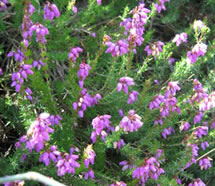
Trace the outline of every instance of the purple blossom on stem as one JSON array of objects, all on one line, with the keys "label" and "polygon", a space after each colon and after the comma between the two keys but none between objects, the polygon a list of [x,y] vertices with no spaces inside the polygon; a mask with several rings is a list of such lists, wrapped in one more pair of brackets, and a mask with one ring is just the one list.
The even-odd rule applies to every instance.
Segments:
[{"label": "purple blossom on stem", "polygon": [[210,164],[210,159],[207,157],[205,157],[199,160],[199,165],[202,171],[203,169],[206,170],[210,167],[212,167],[211,162]]},{"label": "purple blossom on stem", "polygon": [[132,177],[137,179],[139,180],[139,184],[145,184],[146,181],[150,178],[156,180],[157,180],[159,176],[165,172],[161,167],[160,169],[160,164],[156,158],[152,157],[150,158],[145,160],[145,161],[142,166],[138,167],[133,171],[132,176]]},{"label": "purple blossom on stem", "polygon": [[153,101],[152,100],[149,104],[149,108],[150,110],[154,109],[158,109],[160,106],[160,104],[164,102],[164,96],[163,96],[160,94],[154,98]]},{"label": "purple blossom on stem", "polygon": [[[26,183],[23,181],[17,180],[13,182],[8,182],[4,183],[4,186],[22,186]],[[1,3],[1,2],[0,1],[0,3]],[[0,10],[1,10],[1,9],[0,8]]]},{"label": "purple blossom on stem", "polygon": [[200,144],[201,148],[205,151],[208,146],[209,148],[209,143],[206,141],[205,141]]},{"label": "purple blossom on stem", "polygon": [[30,88],[26,88],[25,91],[26,94],[28,99],[31,100],[32,100],[32,95],[31,97],[32,92]]},{"label": "purple blossom on stem", "polygon": [[6,0],[0,0],[0,11],[7,9],[7,7],[8,1]]},{"label": "purple blossom on stem", "polygon": [[133,82],[133,78],[127,77],[122,77],[121,79],[120,77],[119,83],[117,85],[117,90],[119,93],[122,89],[127,95],[128,93],[128,86],[132,86],[135,85],[134,80]]},{"label": "purple blossom on stem", "polygon": [[153,58],[155,58],[160,55],[160,54],[163,50],[162,48],[164,44],[163,42],[159,41],[152,43],[152,45],[147,45],[144,50],[145,51],[146,51],[148,56],[151,55],[155,57]]},{"label": "purple blossom on stem", "polygon": [[134,110],[130,110],[128,113],[128,116],[124,116],[120,122],[120,127],[123,128],[124,131],[126,132],[130,131],[129,132],[137,131],[141,126],[142,128],[143,122],[140,120],[142,119],[137,113],[136,115]]},{"label": "purple blossom on stem", "polygon": [[206,126],[201,126],[197,128],[194,132],[195,137],[202,138],[202,136],[206,136],[208,133],[208,127]]},{"label": "purple blossom on stem", "polygon": [[113,143],[115,150],[117,147],[119,151],[123,145],[124,147],[125,143],[123,139],[121,139],[117,142],[115,142]]},{"label": "purple blossom on stem", "polygon": [[166,11],[164,10],[166,10],[165,3],[165,2],[169,2],[169,0],[159,0],[159,2],[158,3],[154,3],[154,6],[158,13],[161,13],[162,10]]},{"label": "purple blossom on stem", "polygon": [[45,64],[40,60],[36,61],[33,61],[32,65],[33,67],[38,69],[39,71],[42,65],[44,68]]},{"label": "purple blossom on stem", "polygon": [[169,64],[172,65],[175,63],[175,58],[171,57],[173,58],[168,59]]},{"label": "purple blossom on stem", "polygon": [[115,56],[120,56],[127,53],[128,51],[129,45],[126,40],[120,40],[118,41],[115,43],[114,43],[110,41],[105,42],[105,44],[108,48],[107,47],[106,53],[112,53],[113,58]]},{"label": "purple blossom on stem", "polygon": [[92,145],[88,145],[86,149],[84,151],[84,158],[85,156],[84,163],[85,167],[88,168],[90,163],[93,165],[94,163],[94,159],[95,161],[96,154],[92,147]]},{"label": "purple blossom on stem", "polygon": [[129,104],[133,104],[133,102],[135,102],[138,98],[139,93],[138,92],[133,90],[133,91],[130,92],[129,95],[127,103]]},{"label": "purple blossom on stem", "polygon": [[200,123],[204,115],[202,112],[198,112],[195,116],[193,121],[194,123],[195,124]]},{"label": "purple blossom on stem", "polygon": [[188,51],[187,54],[187,61],[190,65],[190,63],[194,63],[196,62],[198,57],[200,56],[204,56],[207,50],[207,45],[203,43],[199,43],[197,44],[193,47],[192,51]]},{"label": "purple blossom on stem", "polygon": [[76,62],[77,58],[79,57],[79,53],[84,51],[83,50],[83,49],[79,47],[73,47],[75,48],[71,48],[69,54],[68,53],[69,60],[73,61],[71,62]]},{"label": "purple blossom on stem", "polygon": [[196,179],[191,183],[187,186],[206,186],[206,184],[199,178],[197,179]]},{"label": "purple blossom on stem", "polygon": [[74,149],[70,150],[70,154],[67,153],[61,154],[60,158],[58,158],[58,160],[56,164],[57,170],[57,174],[58,176],[62,176],[66,174],[66,173],[70,174],[72,174],[70,173],[75,174],[75,169],[80,167],[80,165],[76,160],[80,157],[77,155],[73,154],[73,150]]},{"label": "purple blossom on stem", "polygon": [[87,180],[89,178],[94,179],[95,175],[94,177],[94,171],[91,169],[89,169],[89,171],[84,173],[84,179]]},{"label": "purple blossom on stem", "polygon": [[29,31],[29,35],[32,36],[34,30],[36,33],[36,37],[37,35],[36,41],[41,43],[44,44],[47,42],[45,38],[45,36],[49,34],[49,32],[47,28],[41,24],[39,23],[37,23],[32,26],[31,27]]},{"label": "purple blossom on stem", "polygon": [[206,25],[200,20],[195,20],[193,25],[193,29],[198,32],[201,32],[202,29],[206,27]]},{"label": "purple blossom on stem", "polygon": [[180,131],[185,130],[183,131],[187,131],[191,126],[190,123],[186,122],[182,122],[181,126],[180,127]]},{"label": "purple blossom on stem", "polygon": [[[91,139],[94,144],[96,142],[96,138],[97,136],[101,136],[101,138],[104,142],[104,139],[107,135],[108,130],[109,132],[112,129],[110,125],[111,122],[110,121],[111,116],[109,115],[105,115],[101,116],[98,116],[92,120],[92,125],[94,130],[91,134]],[[107,131],[106,133],[105,128]]]},{"label": "purple blossom on stem", "polygon": [[128,169],[132,169],[136,167],[136,166],[133,162],[133,160],[132,160],[128,162],[127,161],[123,161],[118,164],[122,166],[123,166],[122,169],[122,171],[124,171]]},{"label": "purple blossom on stem", "polygon": [[53,21],[54,17],[56,17],[56,18],[60,16],[60,13],[56,5],[54,4],[52,4],[48,1],[47,1],[45,6],[44,7],[44,18],[45,20],[50,19],[48,20]]},{"label": "purple blossom on stem", "polygon": [[84,81],[89,74],[89,70],[91,70],[91,66],[90,65],[85,63],[86,62],[82,62],[80,65],[80,67],[77,74],[79,79],[80,79],[79,82],[80,89],[81,87],[82,89],[84,85]]},{"label": "purple blossom on stem", "polygon": [[59,151],[57,151],[57,146],[53,145],[52,145],[48,151],[43,152],[40,156],[40,162],[44,162],[45,166],[48,166],[50,164],[50,160],[51,160],[55,163],[57,163],[58,156],[60,159],[61,152]]},{"label": "purple blossom on stem", "polygon": [[178,34],[176,35],[172,41],[174,43],[176,43],[176,46],[180,46],[180,44],[184,42],[185,44],[187,41],[187,34],[183,32],[184,33]]},{"label": "purple blossom on stem", "polygon": [[102,0],[97,0],[97,4],[100,5],[101,5]]},{"label": "purple blossom on stem", "polygon": [[162,133],[162,136],[165,140],[167,137],[168,136],[175,132],[175,130],[171,127],[164,129]]}]

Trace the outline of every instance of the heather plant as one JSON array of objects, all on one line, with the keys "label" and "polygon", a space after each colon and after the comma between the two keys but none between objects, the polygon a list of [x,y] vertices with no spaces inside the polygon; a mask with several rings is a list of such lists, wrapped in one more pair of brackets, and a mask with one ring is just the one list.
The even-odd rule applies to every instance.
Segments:
[{"label": "heather plant", "polygon": [[[215,29],[212,23],[213,1],[206,1],[201,11],[204,17],[200,15],[180,20],[187,10],[199,2],[193,1],[158,0],[151,2],[125,0],[121,1],[95,0],[84,1],[68,0],[43,1],[25,0],[16,1],[10,0],[1,0],[0,5],[0,25],[2,29],[1,38],[8,37],[0,46],[0,54],[3,62],[1,72],[1,85],[2,95],[0,99],[1,105],[0,110],[3,126],[1,130],[3,142],[8,140],[4,137],[10,129],[15,137],[5,151],[0,154],[1,169],[0,174],[4,176],[29,171],[35,171],[53,178],[66,185],[110,185],[114,186],[135,185],[213,185],[214,169],[213,163],[214,151],[213,145],[215,123],[214,112],[215,104],[214,79],[214,60],[215,44],[213,40]],[[8,182],[4,185],[24,184],[21,179],[13,183]],[[31,185],[37,182],[26,182]],[[163,32],[164,27],[168,28]]]}]

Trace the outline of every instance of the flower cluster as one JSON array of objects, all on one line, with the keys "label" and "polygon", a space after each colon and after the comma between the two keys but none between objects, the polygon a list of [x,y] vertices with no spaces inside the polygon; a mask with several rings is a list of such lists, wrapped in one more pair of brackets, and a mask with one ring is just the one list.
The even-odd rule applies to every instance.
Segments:
[{"label": "flower cluster", "polygon": [[196,179],[191,183],[187,186],[206,186],[206,184],[199,178],[197,179]]},{"label": "flower cluster", "polygon": [[182,122],[182,123],[180,127],[180,131],[183,131],[181,130],[187,131],[191,126],[189,122]]},{"label": "flower cluster", "polygon": [[77,74],[79,79],[80,79],[79,82],[80,89],[81,87],[82,89],[84,85],[84,81],[89,74],[89,70],[91,70],[91,66],[90,65],[85,63],[86,62],[82,62],[80,65],[80,67]]},{"label": "flower cluster", "polygon": [[45,64],[40,60],[36,61],[33,61],[32,65],[33,67],[38,69],[39,71],[42,65],[44,68]]},{"label": "flower cluster", "polygon": [[172,128],[174,127],[170,127],[165,129],[164,129],[162,133],[163,138],[165,139],[168,137],[166,136],[172,135],[170,134],[175,132],[176,131]]},{"label": "flower cluster", "polygon": [[209,167],[213,167],[212,166],[210,162],[210,159],[207,157],[205,157],[199,160],[199,165],[202,171],[202,169],[203,169],[207,170]]},{"label": "flower cluster", "polygon": [[193,163],[196,163],[196,161],[195,157],[199,156],[198,155],[199,148],[197,144],[189,144],[188,142],[187,147],[189,152],[191,148],[191,160],[187,163],[185,168],[189,168]]},{"label": "flower cluster", "polygon": [[133,102],[135,102],[138,98],[139,93],[136,91],[134,90],[130,92],[129,95],[127,103],[129,104],[133,104]]},{"label": "flower cluster", "polygon": [[131,132],[136,131],[141,127],[142,127],[143,123],[141,120],[142,118],[137,114],[136,114],[134,110],[130,110],[128,113],[128,116],[124,116],[120,122],[120,127],[124,129],[125,132],[129,132],[127,131]]},{"label": "flower cluster", "polygon": [[32,36],[34,31],[36,32],[36,37],[37,35],[36,41],[40,43],[45,44],[47,42],[45,38],[45,36],[49,34],[49,32],[47,28],[43,25],[39,23],[35,23],[37,24],[32,25],[29,31],[29,35]]},{"label": "flower cluster", "polygon": [[93,165],[94,163],[94,159],[95,161],[96,154],[92,147],[92,145],[88,145],[86,149],[84,151],[84,158],[85,156],[84,163],[85,167],[88,168],[90,163]]},{"label": "flower cluster", "polygon": [[0,0],[0,11],[7,9],[8,0]]},{"label": "flower cluster", "polygon": [[176,46],[180,46],[180,44],[184,42],[185,44],[187,41],[187,34],[183,32],[184,33],[178,34],[176,35],[172,41],[174,43],[176,43]]},{"label": "flower cluster", "polygon": [[78,102],[74,102],[73,104],[73,108],[74,110],[78,110],[78,113],[79,117],[83,118],[84,114],[84,111],[88,108],[86,107],[91,107],[98,103],[98,99],[99,100],[101,99],[101,95],[100,94],[96,94],[94,97],[90,96],[87,92],[87,90],[85,87],[81,92],[81,94],[78,100]]},{"label": "flower cluster", "polygon": [[123,139],[120,139],[118,142],[114,142],[113,145],[116,150],[117,147],[119,151],[123,145],[124,147],[125,143]]},{"label": "flower cluster", "polygon": [[143,166],[138,167],[133,171],[132,176],[134,178],[138,179],[140,184],[144,185],[146,181],[150,178],[156,180],[157,180],[159,176],[165,172],[161,167],[160,169],[160,164],[156,158],[155,157],[151,157],[151,158],[145,160],[145,162],[141,165]]},{"label": "flower cluster", "polygon": [[202,31],[202,30],[206,28],[206,25],[200,20],[195,20],[193,26],[194,31],[198,32],[198,33]]},{"label": "flower cluster", "polygon": [[202,138],[202,136],[206,136],[208,133],[208,127],[206,126],[201,126],[197,128],[194,132],[195,137]]},{"label": "flower cluster", "polygon": [[106,51],[106,53],[112,53],[112,56],[120,56],[129,52],[133,50],[134,53],[136,53],[136,49],[135,48],[136,46],[140,46],[143,42],[144,40],[143,35],[145,30],[144,26],[147,22],[148,16],[147,14],[151,11],[149,9],[145,8],[145,4],[144,3],[140,3],[137,7],[133,9],[133,10],[129,13],[133,15],[132,18],[128,18],[121,22],[120,25],[125,27],[125,35],[128,35],[128,38],[123,40],[120,40],[115,43],[111,42],[112,41],[105,42],[105,45],[109,47],[108,48]]},{"label": "flower cluster", "polygon": [[80,166],[80,164],[76,161],[79,157],[78,155],[74,154],[73,155],[74,150],[72,147],[70,150],[70,154],[66,153],[61,153],[61,155],[58,159],[57,164],[56,162],[57,174],[58,176],[62,176],[66,174],[66,173],[70,174],[72,174],[70,173],[75,174],[75,168],[79,168]]},{"label": "flower cluster", "polygon": [[166,10],[165,3],[165,2],[169,2],[169,0],[159,0],[159,3],[154,3],[154,6],[158,13],[161,13],[162,10],[166,11],[164,10]]},{"label": "flower cluster", "polygon": [[160,115],[159,119],[154,122],[156,124],[161,123],[159,124],[163,124],[163,118],[164,118],[170,115],[170,112],[176,112],[180,114],[180,109],[177,105],[177,101],[176,97],[173,97],[177,94],[175,93],[180,90],[180,87],[179,87],[177,82],[169,82],[168,85],[167,89],[165,93],[165,96],[159,95],[151,102],[150,101],[149,106],[150,110],[155,109],[159,109],[160,107]]},{"label": "flower cluster", "polygon": [[153,55],[155,59],[157,55],[158,57],[163,50],[162,48],[164,44],[164,43],[160,41],[158,41],[151,44],[152,45],[147,45],[144,50],[145,51],[146,51],[148,56],[152,55],[152,57]]},{"label": "flower cluster", "polygon": [[49,126],[51,125],[50,118],[50,114],[46,113],[43,113],[38,116],[38,117],[31,125],[27,132],[27,135],[22,136],[19,141],[19,142],[16,143],[16,147],[19,148],[22,142],[23,143],[24,143],[29,152],[32,152],[32,150],[36,150],[36,152],[40,152],[44,147],[46,142],[50,140],[50,133],[54,133],[54,129]]},{"label": "flower cluster", "polygon": [[209,148],[209,143],[206,141],[205,141],[200,144],[201,148],[205,151],[208,146]]},{"label": "flower cluster", "polygon": [[115,56],[120,56],[127,53],[128,52],[128,48],[129,46],[126,40],[121,40],[117,41],[116,43],[114,43],[110,41],[105,42],[105,44],[108,48],[107,47],[106,53],[112,53],[113,58]]},{"label": "flower cluster", "polygon": [[[19,72],[14,72],[12,75],[12,82],[11,87],[15,87],[17,93],[18,92],[21,90],[21,87],[24,82],[24,79],[27,79],[27,77],[30,73],[32,76],[33,72],[31,69],[32,69],[32,65],[24,64],[20,64],[19,67],[20,68]],[[29,89],[27,89],[27,93],[28,95],[32,93]]]},{"label": "flower cluster", "polygon": [[94,177],[94,171],[91,169],[89,169],[87,173],[86,171],[84,174],[84,179],[87,180],[89,178],[94,179],[95,175]]},{"label": "flower cluster", "polygon": [[207,45],[203,43],[197,43],[193,48],[192,50],[187,52],[187,62],[190,63],[194,63],[196,62],[198,57],[200,56],[204,56],[207,50]]},{"label": "flower cluster", "polygon": [[56,145],[52,145],[49,150],[48,150],[44,152],[40,155],[40,162],[44,162],[45,166],[48,166],[50,164],[50,160],[52,160],[55,164],[60,157],[61,153],[61,152],[57,150],[57,146]]},{"label": "flower cluster", "polygon": [[79,47],[74,47],[73,49],[72,47],[68,55],[70,61],[71,59],[72,62],[76,62],[77,58],[79,57],[79,53],[84,51],[83,50],[83,49]]},{"label": "flower cluster", "polygon": [[117,85],[117,90],[119,93],[122,89],[127,95],[128,93],[128,86],[133,86],[135,84],[132,78],[128,77],[122,77],[121,79],[120,77],[119,83]]},{"label": "flower cluster", "polygon": [[136,167],[136,166],[133,162],[133,160],[129,161],[130,162],[126,161],[123,161],[118,164],[122,166],[123,166],[122,169],[122,171],[124,171],[128,169],[132,169]]},{"label": "flower cluster", "polygon": [[104,142],[105,137],[107,136],[107,132],[112,131],[113,129],[110,125],[111,122],[110,121],[111,116],[109,115],[105,115],[101,116],[98,116],[92,120],[92,125],[94,130],[91,134],[91,139],[94,144],[96,141],[97,136],[101,136],[101,138]]},{"label": "flower cluster", "polygon": [[47,1],[45,6],[44,7],[44,18],[45,20],[49,19],[49,20],[53,21],[54,17],[56,17],[56,18],[60,16],[60,13],[56,5],[54,4],[52,4],[48,1]]}]

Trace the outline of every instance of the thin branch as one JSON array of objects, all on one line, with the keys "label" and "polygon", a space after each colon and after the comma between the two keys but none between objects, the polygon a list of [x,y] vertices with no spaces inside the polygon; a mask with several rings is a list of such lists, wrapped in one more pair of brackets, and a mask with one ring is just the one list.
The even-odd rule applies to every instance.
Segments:
[{"label": "thin branch", "polygon": [[59,182],[45,176],[36,172],[28,172],[26,173],[13,175],[11,176],[0,177],[0,183],[11,182],[13,182],[19,180],[32,180],[40,182],[49,186],[65,186],[65,185]]}]

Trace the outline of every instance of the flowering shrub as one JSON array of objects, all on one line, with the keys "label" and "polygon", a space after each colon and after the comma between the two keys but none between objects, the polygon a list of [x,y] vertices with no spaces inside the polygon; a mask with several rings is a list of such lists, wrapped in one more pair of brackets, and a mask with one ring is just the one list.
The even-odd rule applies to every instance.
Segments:
[{"label": "flowering shrub", "polygon": [[[7,121],[3,129],[9,125],[16,133],[9,150],[0,155],[0,161],[3,167],[0,171],[2,176],[29,170],[37,171],[52,177],[66,184],[83,185],[110,185],[114,186],[137,185],[201,185],[212,184],[211,180],[214,176],[213,158],[214,154],[215,120],[214,116],[215,102],[215,91],[214,62],[215,44],[212,40],[215,32],[214,26],[204,19],[189,19],[179,27],[178,22],[173,20],[185,13],[178,10],[177,15],[170,12],[176,7],[193,5],[191,1],[157,0],[153,2],[121,1],[112,1],[90,0],[86,4],[73,0],[69,1],[65,0],[49,2],[29,0],[14,1],[0,0],[1,27],[5,26],[4,35],[11,38],[3,44],[8,47],[6,51],[0,49],[0,53],[9,66],[3,64],[0,69],[2,94],[0,112],[2,116],[2,122]],[[11,20],[15,20],[17,26],[12,26]],[[166,27],[172,29],[162,32],[161,30]],[[209,5],[203,5],[209,10]],[[4,183],[8,185],[18,183]],[[8,162],[12,165],[9,169]],[[18,35],[13,36],[16,31]],[[102,15],[106,17],[104,21]],[[11,157],[5,160],[7,156]]]}]

